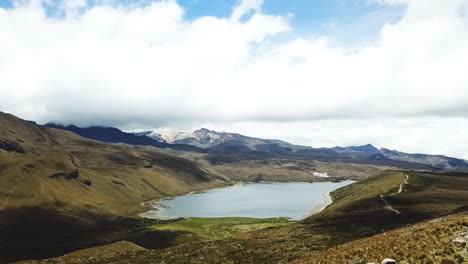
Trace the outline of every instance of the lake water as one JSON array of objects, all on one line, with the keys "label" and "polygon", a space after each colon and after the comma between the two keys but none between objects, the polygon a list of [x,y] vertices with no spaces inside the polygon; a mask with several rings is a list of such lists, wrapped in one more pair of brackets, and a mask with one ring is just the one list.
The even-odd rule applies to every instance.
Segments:
[{"label": "lake water", "polygon": [[143,217],[159,219],[168,219],[180,217],[251,217],[255,218],[286,217],[297,220],[320,210],[330,203],[330,199],[328,193],[339,188],[353,183],[353,181],[345,181],[337,183],[328,182],[312,183],[250,183],[229,187],[210,190],[204,192],[177,196],[169,199],[154,201],[151,204],[155,209],[142,214]]}]

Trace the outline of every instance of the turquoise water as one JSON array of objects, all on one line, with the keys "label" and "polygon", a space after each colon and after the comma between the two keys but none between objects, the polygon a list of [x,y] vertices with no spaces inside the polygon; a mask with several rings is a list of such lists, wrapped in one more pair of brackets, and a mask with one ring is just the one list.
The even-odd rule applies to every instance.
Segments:
[{"label": "turquoise water", "polygon": [[190,194],[177,196],[170,199],[154,201],[151,204],[155,209],[142,214],[143,217],[161,219],[167,219],[181,217],[249,217],[258,218],[281,217],[288,217],[295,220],[301,219],[305,216],[320,210],[329,203],[329,198],[328,193],[339,188],[347,185],[353,183],[353,181],[344,181],[337,183],[328,182],[312,183],[250,183],[224,188],[210,190],[200,193]]}]

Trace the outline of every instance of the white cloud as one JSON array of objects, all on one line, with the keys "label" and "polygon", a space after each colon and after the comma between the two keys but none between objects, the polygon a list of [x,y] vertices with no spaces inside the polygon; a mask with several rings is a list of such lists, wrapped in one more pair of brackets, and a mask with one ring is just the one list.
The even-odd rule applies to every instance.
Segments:
[{"label": "white cloud", "polygon": [[[401,140],[400,134],[395,134],[393,125],[404,121],[418,125],[404,126],[404,130],[424,150],[454,155],[466,154],[459,146],[468,143],[463,136],[455,133],[447,140],[441,132],[438,140],[426,136],[424,141],[418,140],[428,127],[422,120],[430,120],[430,129],[440,131],[465,128],[468,111],[468,76],[465,69],[468,58],[468,37],[467,0],[384,0],[388,4],[407,4],[406,13],[399,22],[383,26],[377,41],[354,51],[331,46],[328,36],[312,38],[305,36],[279,42],[271,39],[292,30],[288,15],[272,16],[261,12],[262,0],[245,0],[239,3],[229,18],[203,17],[190,21],[184,18],[184,9],[174,1],[159,1],[143,7],[106,4],[90,7],[85,0],[62,2],[65,18],[51,18],[46,15],[40,0],[19,4],[14,9],[0,9],[0,110],[41,122],[54,121],[84,125],[101,124],[132,128],[140,127],[211,123],[216,127],[227,121],[242,124],[252,122],[263,128],[262,123],[277,124],[278,130],[286,132],[276,137],[304,142],[307,136],[313,144],[350,144],[357,141],[352,138],[364,134],[363,142],[408,146],[410,140],[397,144],[391,140]],[[293,134],[280,129],[284,124],[293,124],[297,128]],[[372,134],[361,132],[377,122],[379,128]],[[340,127],[353,132],[347,136],[334,131]],[[324,122],[334,129],[324,130],[317,129]],[[448,124],[446,119],[455,120]]]}]

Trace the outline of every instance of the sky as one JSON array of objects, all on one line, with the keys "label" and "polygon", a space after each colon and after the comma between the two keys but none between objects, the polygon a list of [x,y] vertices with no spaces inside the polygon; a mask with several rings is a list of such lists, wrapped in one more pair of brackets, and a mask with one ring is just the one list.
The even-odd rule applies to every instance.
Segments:
[{"label": "sky", "polygon": [[64,124],[113,126],[129,131],[165,128],[188,131],[202,127],[265,138],[275,138],[313,147],[325,147],[367,144],[414,153],[443,154],[468,159],[468,137],[464,134],[468,129],[468,75],[466,71],[468,60],[468,0],[143,0],[0,0],[0,110],[40,123],[55,122]]}]

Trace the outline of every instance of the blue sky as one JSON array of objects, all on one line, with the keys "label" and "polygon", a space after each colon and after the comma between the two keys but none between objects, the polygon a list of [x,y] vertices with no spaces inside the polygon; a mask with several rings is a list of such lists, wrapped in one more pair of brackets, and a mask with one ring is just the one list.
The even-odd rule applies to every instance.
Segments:
[{"label": "blue sky", "polygon": [[[261,10],[265,13],[282,15],[288,13],[294,14],[293,25],[300,26],[307,26],[326,23],[333,21],[338,21],[342,23],[350,22],[363,17],[373,12],[384,11],[391,13],[401,13],[402,7],[392,7],[379,5],[366,0],[271,0],[265,0]],[[237,0],[179,0],[178,2],[186,8],[188,18],[195,18],[200,16],[211,15],[222,17],[229,16],[232,9],[239,1]]]},{"label": "blue sky", "polygon": [[[271,15],[279,15],[292,14],[291,23],[293,30],[292,34],[296,36],[309,36],[326,35],[339,44],[359,45],[376,39],[381,28],[386,23],[396,23],[404,14],[404,6],[396,6],[380,5],[369,0],[265,0],[262,6],[262,12]],[[190,21],[202,16],[229,17],[234,6],[238,4],[241,0],[176,0],[186,11],[186,18]],[[137,3],[144,5],[159,0],[118,0],[117,4],[130,5]],[[12,0],[0,0],[0,7],[7,8],[12,8]],[[54,9],[54,4],[46,7],[50,14],[57,14]],[[99,0],[88,0],[89,4],[99,2]],[[57,3],[61,0],[52,0],[53,3]]]},{"label": "blue sky", "polygon": [[[340,42],[374,40],[381,27],[386,23],[395,23],[404,15],[404,6],[396,6],[380,5],[367,0],[265,0],[262,6],[262,12],[268,14],[283,15],[289,13],[293,15],[291,23],[294,29],[294,33],[298,35],[326,35],[335,39]],[[178,1],[186,10],[188,19],[194,19],[200,16],[209,16],[228,17],[232,11],[232,7],[238,4],[239,0],[180,0]]]}]

